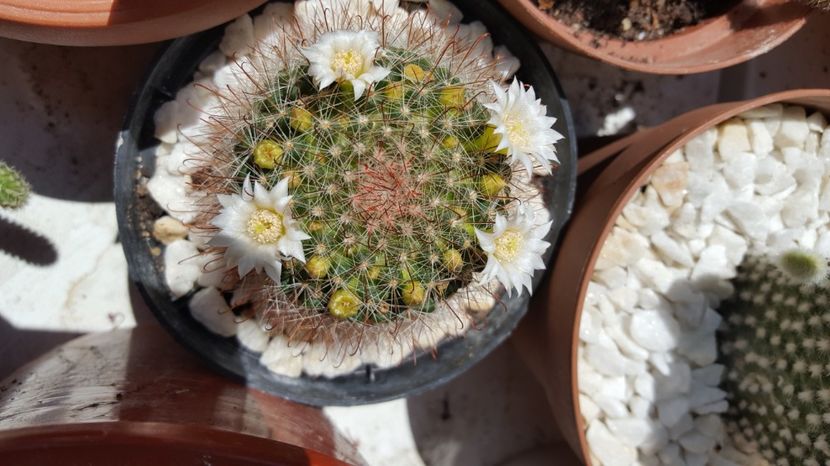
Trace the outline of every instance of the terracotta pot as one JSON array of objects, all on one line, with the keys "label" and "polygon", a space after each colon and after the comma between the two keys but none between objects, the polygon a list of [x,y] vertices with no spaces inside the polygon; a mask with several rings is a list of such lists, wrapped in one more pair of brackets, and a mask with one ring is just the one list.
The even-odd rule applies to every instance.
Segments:
[{"label": "terracotta pot", "polygon": [[65,344],[17,371],[0,384],[0,457],[5,465],[34,466],[47,464],[107,466],[112,464],[127,465],[209,464],[235,466],[258,465],[304,465],[333,466],[365,464],[351,445],[334,431],[320,410],[282,400],[232,382],[211,372],[155,325],[143,328],[88,335]]},{"label": "terracotta pot", "polygon": [[810,12],[810,8],[790,0],[745,0],[722,15],[705,21],[663,38],[641,41],[626,41],[598,34],[588,29],[578,30],[540,10],[537,6],[537,0],[499,0],[513,15],[529,29],[544,39],[562,47],[625,69],[658,74],[689,74],[719,69],[743,62],[770,50],[784,41],[801,28]]},{"label": "terracotta pot", "polygon": [[777,102],[784,102],[816,108],[830,113],[830,89],[818,90],[793,90],[745,101],[717,104],[687,113],[661,125],[635,134],[585,156],[579,162],[580,181],[590,175],[592,179],[578,202],[558,248],[549,282],[533,300],[531,310],[514,337],[514,342],[532,370],[545,386],[556,421],[564,437],[584,462],[589,458],[578,397],[577,353],[579,344],[579,326],[583,304],[599,253],[618,216],[631,198],[669,155],[706,130],[750,109]]},{"label": "terracotta pot", "polygon": [[79,46],[124,45],[160,41],[207,29],[230,20],[262,4],[264,0],[64,0],[0,0],[0,36],[33,42]]}]

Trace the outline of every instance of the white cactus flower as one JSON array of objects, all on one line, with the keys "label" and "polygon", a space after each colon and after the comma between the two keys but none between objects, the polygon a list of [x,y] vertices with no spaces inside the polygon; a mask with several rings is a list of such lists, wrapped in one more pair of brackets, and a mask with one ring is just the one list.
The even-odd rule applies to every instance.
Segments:
[{"label": "white cactus flower", "polygon": [[211,221],[220,230],[210,242],[212,246],[226,247],[224,258],[228,267],[237,266],[240,279],[254,269],[258,272],[264,270],[271,279],[279,283],[281,272],[281,261],[291,256],[305,263],[302,241],[311,237],[301,230],[291,215],[288,188],[289,178],[285,178],[269,191],[257,182],[252,183],[247,177],[239,195],[217,195],[223,210]]},{"label": "white cactus flower", "polygon": [[316,43],[302,51],[310,63],[309,72],[319,89],[323,89],[336,82],[348,81],[352,84],[356,101],[370,84],[381,80],[389,74],[390,70],[374,64],[374,58],[379,46],[378,33],[371,31],[334,31],[323,34]]},{"label": "white cactus flower", "polygon": [[482,273],[482,282],[498,279],[505,287],[511,296],[513,288],[520,294],[525,287],[532,294],[532,277],[535,270],[546,268],[541,256],[551,244],[543,239],[550,230],[552,222],[536,225],[534,213],[523,206],[519,207],[508,219],[501,215],[496,216],[494,229],[491,233],[475,230],[480,245],[487,255],[488,260]]},{"label": "white cactus flower", "polygon": [[527,170],[529,174],[533,172],[533,160],[540,164],[545,173],[551,173],[551,162],[558,162],[554,144],[564,137],[551,127],[556,122],[555,118],[546,116],[546,106],[542,104],[540,99],[536,99],[535,92],[531,86],[526,90],[520,81],[515,78],[506,92],[498,84],[492,83],[496,99],[496,103],[485,103],[484,106],[492,113],[488,124],[494,127],[494,134],[501,136],[497,150],[505,149],[512,162],[520,162]]}]

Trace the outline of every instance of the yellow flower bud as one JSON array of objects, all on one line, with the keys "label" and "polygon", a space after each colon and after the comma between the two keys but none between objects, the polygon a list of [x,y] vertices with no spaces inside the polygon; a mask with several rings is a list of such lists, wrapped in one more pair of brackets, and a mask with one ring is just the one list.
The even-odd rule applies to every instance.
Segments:
[{"label": "yellow flower bud", "polygon": [[406,64],[403,69],[403,74],[406,79],[416,82],[423,82],[427,80],[427,73],[419,66],[415,64]]},{"label": "yellow flower bud", "polygon": [[[488,125],[483,134],[476,140],[476,148],[482,151],[491,152],[495,152],[501,141],[501,136],[494,132],[495,128]],[[506,148],[497,152],[497,153],[507,155],[507,150]]]},{"label": "yellow flower bud", "polygon": [[426,291],[420,282],[411,280],[404,283],[401,290],[403,302],[409,306],[419,305],[424,302],[426,295]]},{"label": "yellow flower bud", "polygon": [[480,190],[485,196],[494,197],[500,194],[507,184],[506,180],[501,176],[497,174],[487,174],[482,177],[479,182]]},{"label": "yellow flower bud", "polygon": [[393,100],[399,100],[403,97],[404,89],[402,83],[398,82],[394,83],[391,83],[384,88],[383,93],[388,99]]},{"label": "yellow flower bud", "polygon": [[327,258],[319,256],[312,256],[308,261],[305,266],[308,273],[312,278],[319,279],[324,278],[327,274],[331,266],[331,261]]},{"label": "yellow flower bud", "polygon": [[449,150],[458,147],[459,143],[459,140],[454,136],[450,135],[443,139],[442,143],[442,147]]},{"label": "yellow flower bud", "polygon": [[456,272],[462,268],[463,264],[463,260],[460,252],[455,249],[448,249],[443,253],[442,258],[444,266],[451,272]]},{"label": "yellow flower bud", "polygon": [[311,129],[313,125],[313,115],[307,109],[300,107],[293,107],[290,112],[290,120],[289,122],[291,127],[299,131],[307,131]]},{"label": "yellow flower bud", "polygon": [[269,139],[265,139],[256,144],[253,152],[254,158],[254,163],[261,168],[266,169],[274,169],[281,158],[284,152],[281,146],[273,140]]},{"label": "yellow flower bud", "polygon": [[360,307],[361,301],[354,293],[346,289],[341,289],[334,292],[329,300],[327,307],[330,314],[335,317],[341,319],[346,319],[356,315]]},{"label": "yellow flower bud", "polygon": [[441,90],[439,94],[439,101],[445,106],[454,108],[463,107],[466,102],[464,86],[450,86],[452,87],[447,87]]}]

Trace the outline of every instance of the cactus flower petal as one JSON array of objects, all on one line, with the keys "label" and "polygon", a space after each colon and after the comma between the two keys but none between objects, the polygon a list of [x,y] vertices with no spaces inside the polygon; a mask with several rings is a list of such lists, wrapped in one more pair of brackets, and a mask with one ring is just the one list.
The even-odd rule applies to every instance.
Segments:
[{"label": "cactus flower petal", "polygon": [[546,106],[541,104],[541,100],[536,98],[534,89],[530,87],[526,89],[520,81],[515,78],[506,92],[499,85],[492,83],[493,92],[496,98],[496,102],[483,105],[490,111],[491,117],[488,123],[495,128],[494,133],[502,137],[496,151],[507,149],[507,153],[513,163],[521,163],[531,175],[533,161],[539,164],[546,173],[551,173],[551,163],[558,163],[554,144],[564,137],[552,128],[556,118],[546,116]]},{"label": "cactus flower petal", "polygon": [[374,64],[374,58],[377,51],[380,46],[377,33],[372,31],[333,31],[323,34],[315,44],[305,49],[304,53],[310,64],[308,71],[315,81],[318,88],[323,89],[335,82],[349,82],[353,85],[355,101],[362,96],[365,90],[370,84],[381,80],[389,74],[390,70]]},{"label": "cactus flower petal", "polygon": [[288,192],[288,178],[281,180],[276,186],[269,190],[257,182],[252,183],[247,177],[239,195],[217,195],[222,208],[221,212],[212,220],[212,224],[221,229],[211,241],[211,245],[226,248],[224,255],[225,262],[230,267],[236,266],[241,278],[253,270],[257,272],[264,270],[269,277],[276,282],[280,281],[281,261],[291,257],[305,262],[302,241],[310,238],[291,216]]},{"label": "cactus flower petal", "polygon": [[544,238],[550,229],[552,222],[536,225],[534,213],[521,205],[509,219],[497,214],[493,231],[489,233],[476,229],[475,233],[481,247],[487,255],[487,262],[481,276],[483,282],[495,279],[502,283],[510,295],[514,289],[520,294],[525,288],[532,294],[532,278],[534,270],[545,268],[541,257],[550,245]]}]

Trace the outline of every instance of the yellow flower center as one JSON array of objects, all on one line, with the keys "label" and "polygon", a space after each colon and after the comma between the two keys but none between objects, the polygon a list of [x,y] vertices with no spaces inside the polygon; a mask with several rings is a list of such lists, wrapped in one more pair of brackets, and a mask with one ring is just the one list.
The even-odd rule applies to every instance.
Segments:
[{"label": "yellow flower center", "polygon": [[504,119],[504,124],[508,139],[513,146],[525,147],[529,145],[530,134],[524,124],[523,117],[514,113],[510,113]]},{"label": "yellow flower center", "polygon": [[275,244],[284,234],[283,216],[275,211],[268,209],[258,209],[255,213],[251,215],[247,223],[247,231],[251,238],[261,244]]},{"label": "yellow flower center", "polygon": [[349,79],[355,78],[360,75],[363,67],[363,60],[360,54],[354,50],[336,51],[332,60],[332,68],[340,74]]},{"label": "yellow flower center", "polygon": [[512,262],[518,255],[523,245],[524,241],[522,233],[516,230],[508,230],[494,240],[495,246],[494,256],[501,262]]}]

